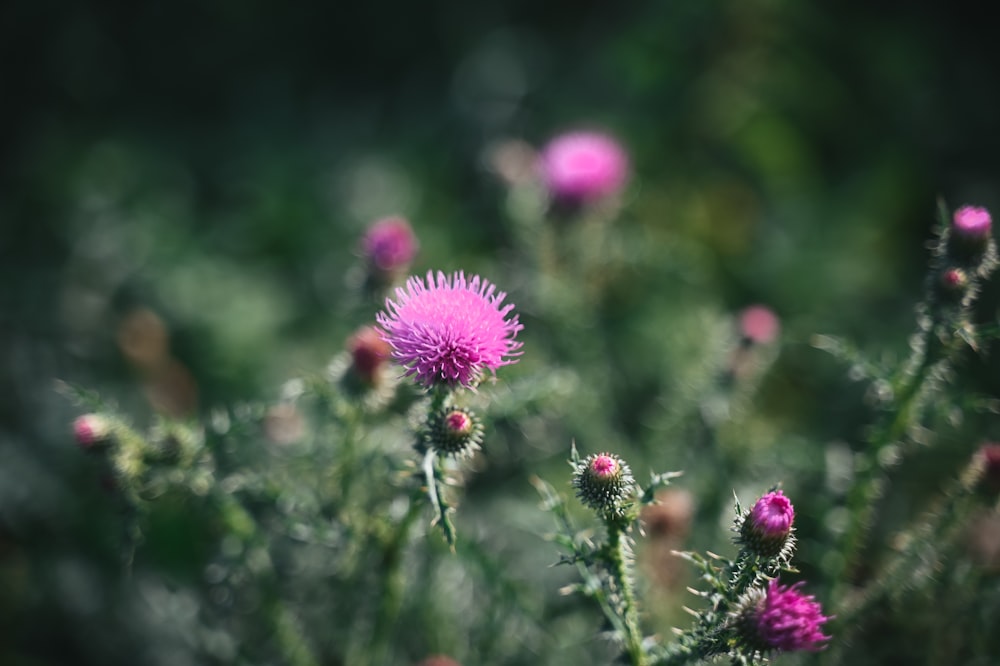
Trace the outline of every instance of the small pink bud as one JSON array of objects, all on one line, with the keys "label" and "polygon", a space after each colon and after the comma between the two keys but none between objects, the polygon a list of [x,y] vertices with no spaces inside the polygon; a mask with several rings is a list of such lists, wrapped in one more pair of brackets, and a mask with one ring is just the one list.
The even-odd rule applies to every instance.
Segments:
[{"label": "small pink bud", "polygon": [[628,157],[618,142],[607,134],[587,131],[577,131],[560,135],[548,143],[542,151],[539,163],[542,180],[553,199],[569,202],[586,203],[619,193],[624,188],[629,172]]},{"label": "small pink bud", "polygon": [[962,269],[956,268],[951,268],[944,271],[941,275],[941,281],[943,286],[950,290],[959,290],[965,288],[968,284],[968,276]]},{"label": "small pink bud", "polygon": [[955,211],[953,218],[953,227],[956,233],[966,238],[979,240],[987,238],[991,232],[991,216],[987,209],[981,207],[965,206]]},{"label": "small pink bud", "polygon": [[444,420],[446,429],[454,436],[459,437],[464,437],[469,435],[472,431],[474,424],[472,419],[467,412],[460,410],[454,410],[447,414]]},{"label": "small pink bud", "polygon": [[744,309],[740,314],[740,332],[747,342],[755,344],[768,344],[776,340],[780,332],[780,321],[775,313],[768,307],[761,305],[753,305]]},{"label": "small pink bud", "polygon": [[378,270],[391,273],[406,272],[416,254],[418,247],[418,242],[408,221],[401,217],[393,216],[378,220],[370,227],[362,240],[362,252]]},{"label": "small pink bud", "polygon": [[611,456],[604,454],[596,455],[590,465],[590,469],[595,476],[599,478],[606,478],[615,474],[619,466],[617,461]]},{"label": "small pink bud", "polygon": [[82,448],[88,450],[106,442],[110,436],[111,432],[110,425],[106,418],[98,414],[86,414],[78,417],[74,420],[73,427],[74,437],[78,445]]}]

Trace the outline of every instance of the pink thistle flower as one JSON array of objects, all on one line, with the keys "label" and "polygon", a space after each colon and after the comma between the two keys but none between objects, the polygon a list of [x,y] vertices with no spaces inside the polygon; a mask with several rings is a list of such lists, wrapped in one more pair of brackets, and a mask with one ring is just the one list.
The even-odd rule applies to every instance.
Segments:
[{"label": "pink thistle flower", "polygon": [[761,305],[752,305],[741,311],[739,319],[741,334],[747,342],[755,344],[769,344],[775,340],[780,332],[780,322],[776,314],[768,307]]},{"label": "pink thistle flower", "polygon": [[494,285],[478,276],[467,279],[462,271],[448,276],[439,271],[436,275],[428,271],[426,283],[418,277],[410,277],[404,288],[396,288],[396,300],[387,299],[385,310],[377,315],[381,336],[392,347],[392,357],[407,368],[406,376],[414,376],[417,382],[429,388],[440,384],[472,386],[486,368],[494,372],[498,367],[514,363],[522,344],[513,338],[524,327],[519,324],[517,315],[508,316],[514,305],[501,305],[507,294],[497,291]]},{"label": "pink thistle flower", "polygon": [[379,270],[388,272],[403,271],[407,270],[418,249],[418,242],[408,221],[401,217],[393,216],[378,220],[371,225],[362,240],[362,251],[371,263]]},{"label": "pink thistle flower", "polygon": [[980,482],[983,489],[992,494],[1000,493],[1000,443],[992,442],[981,444],[981,446],[977,454],[980,460],[981,468],[981,473]]},{"label": "pink thistle flower", "polygon": [[553,198],[573,202],[593,201],[620,192],[628,178],[629,167],[627,155],[618,142],[609,136],[598,132],[579,131],[560,135],[548,143],[541,153],[539,165],[542,179]]},{"label": "pink thistle flower", "polygon": [[970,239],[985,239],[991,233],[991,217],[989,211],[983,207],[965,206],[955,211],[953,218],[953,227],[957,234]]},{"label": "pink thistle flower", "polygon": [[770,648],[781,651],[819,651],[831,637],[822,633],[821,626],[831,618],[823,615],[821,606],[812,595],[805,595],[797,590],[803,583],[797,583],[791,586],[783,586],[771,579],[764,598],[754,610],[756,629],[759,639]]}]

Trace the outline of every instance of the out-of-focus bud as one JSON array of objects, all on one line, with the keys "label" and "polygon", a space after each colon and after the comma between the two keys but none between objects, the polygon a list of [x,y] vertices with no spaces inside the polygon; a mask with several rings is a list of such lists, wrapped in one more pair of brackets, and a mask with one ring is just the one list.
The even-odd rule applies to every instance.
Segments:
[{"label": "out-of-focus bud", "polygon": [[416,237],[408,221],[399,215],[379,219],[371,225],[362,239],[361,249],[373,272],[389,281],[407,272],[417,252],[419,245]]},{"label": "out-of-focus bud", "polygon": [[780,332],[780,321],[776,314],[769,308],[763,305],[751,305],[742,310],[739,316],[739,328],[743,343],[748,345],[753,344],[763,345],[772,343],[776,340]]},{"label": "out-of-focus bud", "polygon": [[979,484],[979,488],[988,494],[995,495],[1000,494],[1000,443],[992,442],[982,444],[976,454],[978,458],[977,463],[980,469]]},{"label": "out-of-focus bud", "polygon": [[542,150],[539,160],[540,177],[555,204],[576,205],[591,203],[620,193],[629,178],[629,162],[625,151],[615,139],[604,133],[589,131],[576,131],[560,135],[551,140]]},{"label": "out-of-focus bud", "polygon": [[418,663],[416,666],[461,666],[460,663],[446,656],[440,655],[434,655],[426,658]]},{"label": "out-of-focus bud", "polygon": [[967,240],[982,242],[989,238],[991,231],[991,216],[988,210],[982,207],[964,206],[955,211],[953,218],[953,231],[955,235]]},{"label": "out-of-focus bud", "polygon": [[92,413],[79,416],[73,421],[73,432],[75,440],[79,447],[85,450],[94,450],[109,442],[111,434],[110,423],[106,417]]},{"label": "out-of-focus bud", "polygon": [[369,385],[376,384],[380,371],[390,356],[391,347],[379,334],[373,327],[362,327],[348,340],[347,347],[351,355],[352,369],[355,375],[363,382]]}]

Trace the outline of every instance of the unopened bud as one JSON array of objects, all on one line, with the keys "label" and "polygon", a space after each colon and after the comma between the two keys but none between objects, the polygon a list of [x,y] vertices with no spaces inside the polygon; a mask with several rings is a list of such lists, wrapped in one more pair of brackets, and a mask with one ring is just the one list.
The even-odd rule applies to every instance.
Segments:
[{"label": "unopened bud", "polygon": [[619,457],[610,453],[602,453],[589,456],[577,466],[573,479],[573,484],[581,501],[590,508],[606,516],[622,516],[631,501],[634,490],[634,481],[629,466]]},{"label": "unopened bud", "polygon": [[73,431],[76,442],[82,449],[92,450],[108,442],[111,434],[110,422],[104,417],[98,414],[86,414],[78,417],[74,420]]},{"label": "unopened bud", "polygon": [[744,518],[740,531],[740,543],[750,551],[764,557],[775,557],[782,552],[791,535],[794,518],[794,509],[790,501],[780,490],[767,493],[759,499],[751,510]]},{"label": "unopened bud", "polygon": [[781,585],[777,580],[771,580],[764,594],[755,593],[750,596],[736,623],[742,642],[749,647],[763,652],[816,651],[823,649],[830,636],[824,634],[821,627],[832,618],[823,615],[821,606],[812,595],[806,595],[800,592],[801,582],[790,586]]},{"label": "unopened bud", "polygon": [[423,431],[422,440],[425,445],[447,455],[456,456],[465,456],[470,455],[480,448],[484,433],[482,424],[471,410],[451,407],[438,410],[431,414]]}]

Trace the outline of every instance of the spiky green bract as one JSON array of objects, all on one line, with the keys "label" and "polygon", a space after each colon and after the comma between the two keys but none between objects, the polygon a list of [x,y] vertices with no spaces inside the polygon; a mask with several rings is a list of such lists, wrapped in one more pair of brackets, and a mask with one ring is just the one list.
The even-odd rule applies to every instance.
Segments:
[{"label": "spiky green bract", "polygon": [[471,409],[445,406],[432,412],[420,434],[422,445],[443,454],[455,457],[469,457],[480,449],[484,434],[482,423]]},{"label": "spiky green bract", "polygon": [[591,454],[581,462],[575,463],[572,482],[578,498],[587,506],[603,516],[620,518],[626,516],[634,502],[635,488],[634,478],[627,463],[615,454],[607,453]]}]

